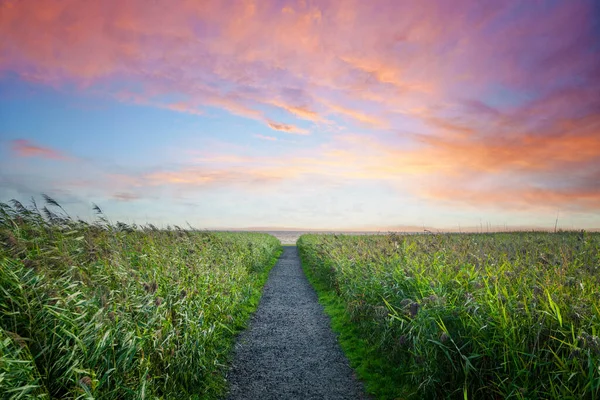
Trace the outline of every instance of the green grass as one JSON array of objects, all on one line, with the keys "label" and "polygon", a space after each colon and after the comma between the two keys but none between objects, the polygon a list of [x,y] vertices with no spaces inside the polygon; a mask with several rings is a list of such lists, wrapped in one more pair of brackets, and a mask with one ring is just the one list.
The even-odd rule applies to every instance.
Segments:
[{"label": "green grass", "polygon": [[334,329],[341,333],[340,343],[360,377],[366,382],[367,390],[378,398],[589,399],[600,399],[600,235],[580,232],[529,233],[357,236],[323,235],[303,235],[298,242],[303,266],[332,319]]},{"label": "green grass", "polygon": [[99,220],[94,225],[71,219],[54,200],[46,198],[47,206],[39,211],[36,206],[26,207],[14,200],[10,205],[0,204],[0,392],[4,398],[74,398],[133,399],[218,398],[227,390],[224,378],[236,333],[243,329],[251,312],[255,310],[265,281],[281,250],[280,242],[270,235],[254,233],[210,233],[173,228],[160,230],[150,225],[144,227],[108,223],[98,208]]},{"label": "green grass", "polygon": [[303,269],[309,281],[318,294],[319,303],[323,306],[326,313],[330,318],[333,331],[338,335],[338,340],[352,367],[364,382],[368,393],[375,394],[378,398],[391,399],[408,396],[415,391],[410,385],[401,385],[402,371],[394,366],[388,363],[386,357],[381,354],[377,346],[367,341],[353,323],[350,315],[346,310],[345,302],[324,281],[317,278],[314,272],[303,263]]}]

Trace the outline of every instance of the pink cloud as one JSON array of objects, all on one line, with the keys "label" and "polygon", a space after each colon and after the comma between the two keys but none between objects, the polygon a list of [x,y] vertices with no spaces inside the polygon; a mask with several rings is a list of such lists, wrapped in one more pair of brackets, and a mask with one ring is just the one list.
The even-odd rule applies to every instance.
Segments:
[{"label": "pink cloud", "polygon": [[[328,107],[317,110],[272,100],[281,85],[305,88],[330,102],[344,115],[353,116],[339,100],[345,98],[378,100],[380,109],[355,115],[358,122],[372,123],[396,105],[430,107],[441,101],[448,101],[459,87],[461,94],[474,97],[484,94],[490,84],[532,89],[552,88],[547,82],[557,82],[576,73],[583,78],[589,77],[595,55],[589,45],[594,38],[590,31],[590,3],[583,1],[568,2],[552,7],[536,6],[518,7],[518,2],[506,2],[483,5],[461,0],[450,4],[429,1],[377,4],[325,1],[316,6],[294,1],[282,7],[276,1],[254,2],[234,1],[232,5],[217,2],[199,3],[184,1],[169,5],[169,15],[164,14],[165,3],[157,2],[150,6],[139,0],[122,4],[108,1],[92,5],[49,1],[42,4],[26,1],[3,3],[3,22],[0,32],[7,39],[0,48],[0,68],[17,71],[25,77],[32,74],[49,82],[68,80],[86,83],[114,78],[140,81],[157,94],[179,92],[188,96],[193,105],[210,104],[249,118],[264,118],[255,106],[260,103],[276,104],[301,119],[318,122]],[[180,104],[175,108],[185,111],[192,108]],[[221,83],[229,88],[225,93],[219,89]],[[569,58],[560,55],[569,50]]]},{"label": "pink cloud", "polygon": [[[269,183],[319,174],[335,178],[401,181],[417,176],[426,190],[414,184],[413,191],[434,198],[470,198],[504,204],[517,197],[598,207],[591,178],[600,159],[600,109],[597,38],[594,28],[594,4],[590,1],[541,2],[403,1],[381,3],[355,0],[310,2],[298,1],[165,2],[161,1],[98,2],[21,0],[1,2],[0,71],[11,71],[28,80],[55,85],[74,83],[82,90],[91,85],[121,101],[165,108],[178,112],[201,114],[212,106],[284,133],[325,137],[330,130],[369,133],[321,140],[321,146],[306,154],[285,154],[282,158],[244,159],[247,168],[242,172],[239,160],[156,172],[135,181],[141,185],[170,184],[188,186],[255,180]],[[19,155],[63,159],[63,154],[25,141],[12,147]],[[469,178],[483,181],[511,179],[518,175],[525,182],[504,196],[493,192],[504,188],[500,183],[486,187],[469,187]],[[575,188],[560,185],[578,170],[584,176]],[[469,189],[451,191],[442,182]],[[141,88],[134,94],[127,92],[128,86]],[[164,100],[175,94],[180,101]],[[260,139],[271,140],[272,136],[256,135]],[[236,155],[220,154],[222,160]],[[285,123],[280,121],[281,113],[286,113]]]},{"label": "pink cloud", "polygon": [[288,133],[304,135],[310,134],[307,130],[299,128],[293,125],[285,124],[281,123],[277,123],[273,121],[267,121],[267,124],[271,129]]},{"label": "pink cloud", "polygon": [[51,148],[41,146],[30,141],[25,139],[19,139],[11,142],[11,146],[12,150],[17,156],[22,157],[34,157],[50,159],[57,160],[68,160],[71,158],[61,152]]},{"label": "pink cloud", "polygon": [[296,106],[277,100],[270,100],[269,104],[283,109],[301,119],[307,120],[315,122],[327,122],[323,117],[316,112],[311,110],[307,107],[301,106]]},{"label": "pink cloud", "polygon": [[388,123],[377,117],[361,111],[348,108],[343,106],[330,103],[327,103],[328,108],[334,113],[342,115],[345,117],[348,117],[359,123],[378,128],[383,128],[388,127]]}]

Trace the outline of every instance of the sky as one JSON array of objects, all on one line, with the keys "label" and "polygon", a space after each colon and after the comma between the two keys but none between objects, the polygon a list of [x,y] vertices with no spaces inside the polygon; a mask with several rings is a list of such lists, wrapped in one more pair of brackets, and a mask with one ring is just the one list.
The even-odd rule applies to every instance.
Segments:
[{"label": "sky", "polygon": [[197,228],[285,228],[378,230],[554,228],[571,229],[600,228],[600,5],[592,0],[469,1],[383,0],[292,1],[278,0],[168,1],[0,0],[0,201],[51,195],[74,217],[93,219],[92,202],[100,206],[111,220],[142,224],[193,226]]}]

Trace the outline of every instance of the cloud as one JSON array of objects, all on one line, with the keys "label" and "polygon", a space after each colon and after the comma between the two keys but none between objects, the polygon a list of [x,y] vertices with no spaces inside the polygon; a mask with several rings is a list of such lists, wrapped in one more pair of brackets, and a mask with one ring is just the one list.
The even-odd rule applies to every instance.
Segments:
[{"label": "cloud", "polygon": [[221,169],[196,166],[186,166],[177,170],[165,171],[161,171],[145,174],[139,179],[137,185],[141,187],[168,186],[185,187],[192,190],[200,189],[205,187],[245,185],[253,185],[262,183],[278,181],[282,179],[283,175],[274,170],[266,170],[259,168],[242,168],[238,167]]},{"label": "cloud", "polygon": [[112,195],[113,198],[119,201],[128,202],[140,199],[141,198],[139,195],[132,193],[124,192],[120,192]]},{"label": "cloud", "polygon": [[[16,72],[26,79],[55,84],[74,82],[84,87],[101,84],[109,91],[118,86],[110,82],[132,82],[144,88],[145,101],[159,104],[161,95],[179,94],[186,98],[170,108],[188,113],[200,104],[223,108],[242,117],[275,119],[259,110],[259,104],[273,104],[304,120],[322,123],[322,116],[303,102],[297,104],[275,97],[283,86],[307,94],[307,98],[323,99],[335,106],[329,110],[353,119],[360,124],[395,128],[388,112],[400,106],[433,108],[440,102],[456,101],[455,93],[478,100],[504,87],[535,94],[564,83],[568,77],[577,75],[583,82],[593,78],[595,56],[591,1],[561,3],[546,7],[534,3],[522,8],[516,1],[485,5],[460,0],[452,4],[425,2],[371,4],[355,1],[344,3],[324,1],[316,5],[298,2],[283,7],[276,1],[253,2],[235,1],[230,4],[181,1],[169,7],[169,16],[163,15],[167,2],[157,2],[150,6],[139,0],[124,4],[108,1],[91,6],[50,0],[41,5],[29,0],[2,3],[3,22],[0,32],[6,39],[0,46],[0,69]],[[366,99],[377,102],[378,106],[366,113],[361,102]],[[351,108],[345,105],[349,98],[358,103]]]},{"label": "cloud", "polygon": [[304,135],[308,135],[309,133],[310,132],[306,130],[295,126],[294,125],[279,123],[272,121],[267,121],[267,124],[271,129],[288,133],[295,134]]},{"label": "cloud", "polygon": [[512,140],[501,137],[486,140],[478,135],[462,136],[441,139],[437,137],[422,137],[418,143],[407,146],[384,142],[365,135],[336,135],[326,144],[307,150],[298,150],[284,155],[260,156],[215,153],[197,158],[193,164],[167,171],[158,171],[142,176],[137,182],[138,186],[176,185],[190,189],[215,186],[245,186],[249,183],[265,185],[277,185],[283,182],[297,182],[303,180],[319,180],[333,184],[357,182],[386,182],[405,192],[428,200],[499,206],[510,208],[561,206],[567,208],[592,210],[599,209],[597,184],[600,170],[594,166],[600,165],[600,136],[594,134],[599,121],[592,117],[564,122],[565,131],[553,137],[519,136]]},{"label": "cloud", "polygon": [[[53,185],[96,195],[103,192],[106,197],[127,202],[168,193],[184,197],[193,193],[214,193],[223,190],[232,190],[236,193],[280,193],[288,185],[319,189],[321,194],[338,187],[356,188],[376,184],[392,188],[405,198],[416,198],[424,204],[446,204],[458,208],[466,206],[507,210],[566,210],[593,212],[600,210],[600,153],[593,136],[585,136],[587,129],[579,128],[583,136],[558,137],[551,141],[529,139],[519,142],[498,141],[484,145],[475,138],[462,138],[440,144],[434,141],[422,141],[418,146],[404,147],[371,138],[367,135],[336,135],[328,142],[316,148],[298,148],[292,153],[265,155],[246,153],[247,149],[241,148],[240,153],[211,151],[198,155],[195,159],[169,167],[157,167],[150,171],[123,171],[118,174],[96,173],[85,182],[77,179],[54,181]],[[547,158],[557,147],[565,149],[563,158]]]},{"label": "cloud", "polygon": [[307,107],[303,106],[294,106],[278,100],[270,100],[268,103],[272,105],[283,109],[299,118],[317,123],[322,122],[329,122],[321,116],[316,112],[311,110]]},{"label": "cloud", "polygon": [[351,109],[338,105],[328,103],[328,108],[335,113],[351,118],[363,124],[369,125],[373,127],[384,128],[388,126],[386,122],[381,119],[369,114],[356,110]]},{"label": "cloud", "polygon": [[300,118],[316,122],[324,122],[323,118],[319,116],[316,112],[310,110],[304,107],[286,106],[283,108]]},{"label": "cloud", "polygon": [[71,159],[70,157],[59,151],[51,148],[42,146],[25,139],[20,139],[11,141],[11,148],[14,153],[19,157],[31,157],[44,158],[48,159],[65,161]]},{"label": "cloud", "polygon": [[487,138],[473,137],[469,139],[452,141],[431,137],[423,137],[423,142],[428,145],[420,152],[419,156],[431,160],[431,164],[457,171],[465,170],[483,172],[536,171],[559,171],[576,166],[584,166],[588,161],[600,159],[600,136],[594,135],[564,135],[553,137],[543,137],[531,135],[526,135],[515,138]]},{"label": "cloud", "polygon": [[190,107],[189,105],[182,102],[178,102],[180,103],[176,103],[168,104],[164,107],[168,109],[181,112],[198,115],[204,115],[204,112],[203,112],[195,107]]},{"label": "cloud", "polygon": [[600,209],[600,190],[583,189],[579,191],[530,187],[506,188],[485,191],[481,190],[463,189],[445,187],[431,189],[423,193],[425,197],[457,204],[468,204],[475,207],[499,207],[517,209],[535,209],[539,211],[544,209],[552,211],[559,209],[567,209],[589,211]]},{"label": "cloud", "polygon": [[[333,181],[383,181],[432,201],[459,200],[520,207],[538,202],[599,210],[593,179],[600,156],[600,83],[594,3],[587,0],[549,3],[509,1],[400,2],[328,1],[312,2],[244,1],[218,2],[114,1],[95,2],[22,0],[1,2],[0,71],[18,75],[23,80],[74,90],[92,90],[124,102],[212,117],[214,108],[263,124],[276,131],[313,137],[297,139],[315,146],[307,150],[290,148],[280,155],[268,157],[216,152],[192,165],[127,176],[135,185],[191,187],[261,183],[272,186],[284,181],[318,176]],[[25,141],[13,142],[13,151],[20,156],[67,159],[63,153]],[[254,135],[260,140],[274,140],[272,136]],[[564,185],[577,175],[578,185]],[[354,133],[332,136],[331,131]]]}]

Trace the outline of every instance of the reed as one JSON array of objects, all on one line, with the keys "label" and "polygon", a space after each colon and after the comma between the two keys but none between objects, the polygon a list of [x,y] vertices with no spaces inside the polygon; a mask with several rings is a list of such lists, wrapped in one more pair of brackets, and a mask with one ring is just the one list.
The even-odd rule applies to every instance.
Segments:
[{"label": "reed", "polygon": [[176,227],[161,230],[151,225],[139,226],[120,223],[111,224],[97,205],[98,220],[93,224],[71,218],[56,201],[46,196],[44,207],[40,210],[34,202],[28,207],[16,201],[0,205],[0,390],[9,398],[98,398],[107,399],[140,398],[215,398],[223,394],[226,387],[224,375],[235,333],[244,327],[250,313],[255,308],[269,270],[281,249],[279,241],[270,235],[253,233],[215,233],[187,230]]},{"label": "reed", "polygon": [[[342,333],[368,344],[371,357],[352,357],[357,348],[347,345],[345,350],[372,392],[382,398],[596,399],[600,398],[600,248],[600,234],[583,232],[530,233],[516,232],[491,234],[450,234],[363,236],[304,235],[297,241],[304,268],[321,292],[334,297],[343,307],[343,315],[334,318],[345,318],[350,324],[337,324]],[[374,368],[383,364],[388,365],[374,373]]]}]

